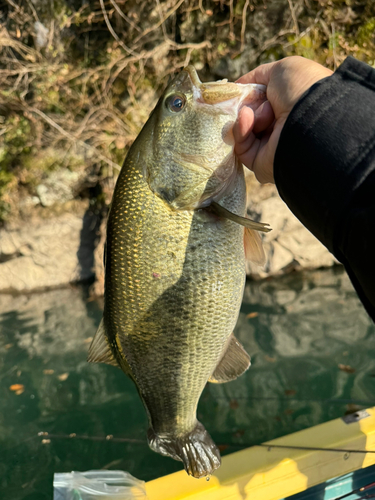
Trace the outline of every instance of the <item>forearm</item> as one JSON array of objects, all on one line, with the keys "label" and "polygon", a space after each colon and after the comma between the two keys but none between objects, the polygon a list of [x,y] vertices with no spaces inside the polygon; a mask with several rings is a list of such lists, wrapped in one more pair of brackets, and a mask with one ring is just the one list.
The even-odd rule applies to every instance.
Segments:
[{"label": "forearm", "polygon": [[292,110],[282,131],[274,162],[274,177],[280,195],[303,224],[345,265],[362,300],[371,316],[375,320],[375,237],[374,233],[375,221],[375,70],[350,58],[339,69],[334,75],[315,84],[300,100]]}]

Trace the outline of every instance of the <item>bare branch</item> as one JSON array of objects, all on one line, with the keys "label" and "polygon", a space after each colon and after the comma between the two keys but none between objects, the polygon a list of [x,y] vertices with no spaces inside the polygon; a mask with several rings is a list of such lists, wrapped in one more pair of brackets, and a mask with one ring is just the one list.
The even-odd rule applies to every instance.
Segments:
[{"label": "bare branch", "polygon": [[332,33],[332,47],[334,66],[334,67],[335,72],[337,68],[337,64],[336,45],[336,40],[335,27],[334,22],[331,23]]},{"label": "bare branch", "polygon": [[116,0],[110,0],[112,4],[120,16],[131,26],[137,31],[142,34],[142,30],[127,16],[123,12],[115,1]]},{"label": "bare branch", "polygon": [[292,0],[288,0],[289,5],[293,21],[294,25],[295,32],[298,36],[300,32],[300,31],[296,14],[294,6],[292,2]]},{"label": "bare branch", "polygon": [[154,31],[160,27],[185,1],[186,0],[179,0],[175,6],[167,12],[167,13],[164,18],[163,18],[157,23],[151,27],[146,29],[143,33],[134,40],[134,44],[135,44],[145,36],[150,33]]},{"label": "bare branch", "polygon": [[108,29],[113,37],[125,51],[129,54],[135,55],[135,52],[131,49],[129,48],[121,41],[116,33],[113,28],[109,20],[106,9],[105,8],[104,1],[100,0],[100,3],[104,18],[107,25]]},{"label": "bare branch", "polygon": [[94,147],[76,138],[68,132],[64,130],[64,129],[48,116],[37,108],[29,108],[29,111],[39,115],[39,116],[57,130],[65,137],[74,143],[79,144],[80,146],[93,153],[101,160],[108,164],[110,166],[120,171],[122,167],[103,155]]},{"label": "bare branch", "polygon": [[241,37],[241,48],[240,50],[242,53],[245,47],[245,39],[246,21],[246,17],[247,11],[250,1],[251,0],[246,0],[246,1],[243,8],[242,15]]}]

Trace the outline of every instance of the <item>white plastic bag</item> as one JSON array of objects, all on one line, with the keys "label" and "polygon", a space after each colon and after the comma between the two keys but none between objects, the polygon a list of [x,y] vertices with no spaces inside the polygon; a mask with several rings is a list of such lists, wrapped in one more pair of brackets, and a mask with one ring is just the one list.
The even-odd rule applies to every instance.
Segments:
[{"label": "white plastic bag", "polygon": [[145,482],[137,479],[127,472],[118,471],[94,470],[85,472],[55,473],[53,482],[54,490],[53,500],[135,500],[147,500]]}]

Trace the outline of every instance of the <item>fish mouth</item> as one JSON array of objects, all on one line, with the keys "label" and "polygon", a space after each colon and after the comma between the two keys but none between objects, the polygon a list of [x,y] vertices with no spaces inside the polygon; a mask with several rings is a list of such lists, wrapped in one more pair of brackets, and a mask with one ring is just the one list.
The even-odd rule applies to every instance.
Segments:
[{"label": "fish mouth", "polygon": [[226,79],[213,82],[202,83],[194,67],[190,65],[183,69],[188,73],[193,86],[194,99],[199,103],[215,105],[225,104],[219,107],[226,107],[226,104],[233,109],[234,105],[238,110],[244,106],[249,106],[254,110],[267,100],[266,93],[266,86],[258,84],[242,84],[230,82]]}]

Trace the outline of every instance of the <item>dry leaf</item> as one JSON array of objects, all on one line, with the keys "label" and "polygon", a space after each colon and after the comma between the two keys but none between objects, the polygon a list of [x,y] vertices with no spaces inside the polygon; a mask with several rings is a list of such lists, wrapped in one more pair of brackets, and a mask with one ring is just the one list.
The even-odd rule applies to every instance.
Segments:
[{"label": "dry leaf", "polygon": [[124,149],[126,145],[126,141],[124,137],[117,137],[115,141],[115,145],[117,149]]},{"label": "dry leaf", "polygon": [[267,355],[265,355],[264,358],[266,361],[274,363],[272,362],[276,362],[276,358],[275,357],[271,357]]},{"label": "dry leaf", "polygon": [[220,451],[221,452],[225,451],[229,446],[230,445],[224,444],[220,444],[222,445],[218,445],[218,447]]},{"label": "dry leaf", "polygon": [[360,411],[363,407],[356,404],[350,404],[350,403],[346,405],[347,409],[345,413],[345,415],[351,414]]},{"label": "dry leaf", "polygon": [[248,319],[251,319],[256,317],[260,314],[257,312],[252,312],[246,315],[247,320]]},{"label": "dry leaf", "polygon": [[292,396],[296,394],[296,390],[285,390],[284,393],[285,391],[285,395],[290,396]]},{"label": "dry leaf", "polygon": [[16,395],[21,395],[24,391],[24,389],[20,389],[16,391],[15,392]]},{"label": "dry leaf", "polygon": [[14,384],[9,387],[10,390],[15,392],[18,391],[22,391],[23,393],[24,389],[24,385],[20,384]]},{"label": "dry leaf", "polygon": [[338,367],[340,370],[350,374],[354,373],[356,370],[349,365],[339,364],[338,363]]},{"label": "dry leaf", "polygon": [[58,377],[58,378],[60,381],[64,381],[67,380],[68,376],[69,378],[69,373],[62,373],[64,374],[60,374]]},{"label": "dry leaf", "polygon": [[44,372],[43,373],[46,375],[50,375],[54,374],[54,370],[52,369],[46,369],[42,371]]},{"label": "dry leaf", "polygon": [[240,438],[245,434],[245,430],[241,429],[237,430],[237,431],[233,433],[233,437],[236,438]]},{"label": "dry leaf", "polygon": [[10,347],[13,347],[13,344],[11,343],[7,344],[5,346],[6,349],[12,348]]},{"label": "dry leaf", "polygon": [[239,406],[239,404],[237,400],[235,399],[231,399],[229,403],[230,408],[233,409],[237,409]]},{"label": "dry leaf", "polygon": [[87,344],[92,342],[93,338],[94,337],[89,337],[85,339],[84,340],[83,342]]}]

